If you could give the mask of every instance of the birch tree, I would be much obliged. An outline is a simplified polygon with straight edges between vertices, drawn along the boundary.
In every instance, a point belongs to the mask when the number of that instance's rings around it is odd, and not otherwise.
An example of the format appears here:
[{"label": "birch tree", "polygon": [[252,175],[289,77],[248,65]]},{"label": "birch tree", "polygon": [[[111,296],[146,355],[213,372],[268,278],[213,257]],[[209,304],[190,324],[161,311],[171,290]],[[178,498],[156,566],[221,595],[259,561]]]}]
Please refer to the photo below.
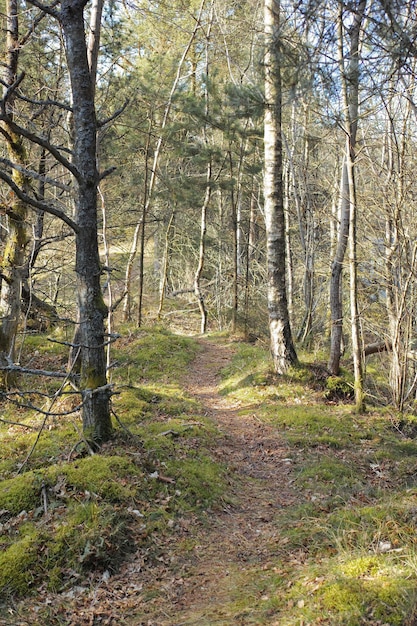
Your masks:
[{"label": "birch tree", "polygon": [[297,362],[297,356],[293,342],[289,318],[286,289],[285,260],[285,224],[283,200],[281,114],[282,87],[281,82],[280,1],[276,0],[265,0],[264,11],[265,55],[265,105],[264,128],[264,205],[266,229],[267,261],[267,293],[271,349],[274,366],[277,373],[282,374],[292,365]]},{"label": "birch tree", "polygon": [[[361,378],[359,326],[355,289],[356,278],[352,275],[356,270],[356,232],[356,207],[354,175],[354,165],[359,109],[359,45],[366,4],[366,0],[360,0],[353,9],[347,9],[344,2],[339,3],[338,36],[339,63],[342,86],[343,118],[344,120],[343,129],[345,136],[345,154],[342,167],[340,186],[339,220],[336,250],[331,269],[330,289],[331,341],[328,368],[333,375],[339,374],[343,326],[343,298],[342,281],[344,261],[350,235],[351,239],[350,248],[351,269],[351,304],[353,351],[355,358],[355,370],[358,377],[358,386]],[[348,31],[349,45],[349,52],[345,55],[344,42],[346,30]],[[347,10],[352,23],[344,27]]]}]

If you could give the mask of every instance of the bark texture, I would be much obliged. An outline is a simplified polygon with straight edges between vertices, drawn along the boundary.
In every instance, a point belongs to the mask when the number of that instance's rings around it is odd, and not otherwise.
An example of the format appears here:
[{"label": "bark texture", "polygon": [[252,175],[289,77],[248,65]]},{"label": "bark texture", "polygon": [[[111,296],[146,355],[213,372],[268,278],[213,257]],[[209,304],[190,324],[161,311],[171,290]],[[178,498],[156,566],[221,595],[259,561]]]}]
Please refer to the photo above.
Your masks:
[{"label": "bark texture", "polygon": [[65,41],[67,61],[71,83],[73,108],[74,146],[74,164],[77,168],[76,235],[76,266],[79,327],[78,331],[80,360],[80,383],[83,401],[83,430],[88,439],[98,442],[108,439],[112,431],[109,402],[110,398],[110,389],[107,384],[105,350],[104,320],[107,315],[107,308],[104,302],[100,282],[101,269],[98,248],[97,215],[97,194],[99,179],[96,158],[96,144],[97,124],[94,103],[94,93],[88,60],[84,24],[84,0],[62,0],[60,17]]},{"label": "bark texture", "polygon": [[[0,299],[0,364],[6,366],[14,361],[14,350],[21,309],[21,289],[25,266],[28,239],[26,229],[27,206],[10,190],[8,203],[0,206],[0,210],[6,214],[8,231],[6,244],[3,257],[0,265],[1,276]],[[18,64],[20,48],[19,38],[18,7],[17,0],[7,0],[6,6],[7,20],[6,52],[3,76],[3,95],[2,106],[5,120],[0,123],[0,132],[6,143],[9,159],[17,165],[23,167],[26,163],[26,155],[22,137],[14,131],[13,125],[15,96],[18,80]],[[12,172],[12,180],[21,189],[27,193],[28,187],[28,181],[22,173],[16,169]],[[6,388],[13,384],[15,376],[11,373],[1,372],[0,379],[1,386]]]},{"label": "bark texture", "polygon": [[265,102],[264,139],[265,162],[264,183],[264,200],[267,246],[268,306],[272,358],[277,373],[281,374],[298,361],[292,338],[288,309],[286,287],[286,275],[285,224],[283,198],[281,118],[281,88],[279,20],[280,6],[279,0],[265,0],[264,10],[265,22]]}]

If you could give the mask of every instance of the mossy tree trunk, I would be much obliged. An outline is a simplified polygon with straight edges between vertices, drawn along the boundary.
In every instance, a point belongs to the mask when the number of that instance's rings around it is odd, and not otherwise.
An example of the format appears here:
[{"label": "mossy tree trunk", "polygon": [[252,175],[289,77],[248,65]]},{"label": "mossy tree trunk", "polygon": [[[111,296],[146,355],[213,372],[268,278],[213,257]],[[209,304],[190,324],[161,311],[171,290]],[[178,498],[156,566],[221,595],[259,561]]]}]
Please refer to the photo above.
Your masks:
[{"label": "mossy tree trunk", "polygon": [[83,426],[86,437],[96,442],[106,441],[110,436],[112,431],[110,412],[110,389],[107,383],[106,369],[104,321],[107,315],[107,308],[103,299],[100,281],[101,271],[98,247],[97,196],[99,178],[96,157],[96,146],[97,124],[95,111],[93,82],[88,61],[84,22],[84,10],[87,0],[63,0],[59,17],[63,30],[68,68],[71,82],[73,109],[74,143],[74,164],[77,168],[76,231],[76,266],[79,332],[80,370],[80,384],[83,401]]},{"label": "mossy tree trunk", "polygon": [[[0,264],[1,277],[0,300],[0,365],[6,366],[14,361],[15,338],[17,333],[21,308],[21,286],[24,272],[28,239],[26,227],[27,209],[26,205],[10,189],[8,202],[3,204],[0,208],[7,216],[7,223],[8,233],[3,257]],[[25,166],[26,156],[22,137],[13,130],[12,125],[14,115],[15,93],[18,83],[18,63],[20,47],[19,42],[18,6],[17,0],[7,0],[6,5],[7,34],[5,62],[3,76],[3,106],[7,121],[0,122],[0,132],[5,140],[10,161],[19,166]],[[12,180],[20,189],[27,190],[28,182],[25,176],[17,169],[13,169]],[[7,389],[14,381],[13,374],[0,371],[0,386]]]}]

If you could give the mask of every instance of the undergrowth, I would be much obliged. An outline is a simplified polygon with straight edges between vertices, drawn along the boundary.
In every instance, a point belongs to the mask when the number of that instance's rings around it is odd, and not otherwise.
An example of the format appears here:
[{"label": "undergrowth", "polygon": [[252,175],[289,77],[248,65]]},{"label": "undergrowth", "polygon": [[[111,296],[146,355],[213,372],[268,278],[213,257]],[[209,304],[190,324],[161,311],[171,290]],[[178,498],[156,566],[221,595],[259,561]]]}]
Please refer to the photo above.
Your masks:
[{"label": "undergrowth", "polygon": [[[230,606],[230,614],[241,615],[245,624],[301,625],[358,626],[365,624],[376,626],[413,625],[417,611],[417,452],[414,426],[416,419],[413,415],[396,417],[383,410],[375,410],[361,416],[356,415],[350,402],[351,381],[348,372],[336,379],[323,376],[323,370],[303,364],[279,379],[272,374],[265,352],[256,346],[242,345],[223,374],[222,392],[241,404],[241,414],[255,412],[258,419],[276,427],[285,439],[295,487],[301,495],[297,503],[276,514],[277,540],[270,547],[272,557],[267,568],[249,568],[234,601]],[[243,594],[249,594],[250,600],[245,601]]]},{"label": "undergrowth", "polygon": [[[114,350],[116,365],[112,371],[112,382],[116,391],[113,404],[115,436],[111,442],[104,445],[98,454],[90,455],[82,440],[79,413],[67,411],[78,402],[72,393],[62,397],[58,404],[63,416],[48,418],[36,444],[43,415],[3,401],[0,428],[0,530],[0,623],[13,624],[23,609],[22,599],[65,591],[77,585],[90,584],[98,577],[113,575],[132,551],[143,550],[149,560],[160,551],[159,543],[171,534],[176,519],[187,513],[200,516],[210,507],[221,501],[224,491],[223,468],[212,461],[207,450],[216,429],[208,419],[199,415],[199,404],[183,392],[179,383],[198,350],[196,341],[175,335],[160,327],[134,332],[130,331]],[[26,340],[25,351],[38,368],[46,358],[49,370],[57,357],[57,344],[35,336]],[[40,623],[45,624],[51,608],[38,609]],[[34,392],[32,399],[39,401],[39,395]],[[7,613],[11,621],[1,621]],[[22,380],[28,387],[33,382]]]},{"label": "undergrowth", "polygon": [[[228,491],[236,478],[218,462],[213,454],[219,434],[196,400],[185,393],[181,384],[192,361],[198,354],[198,342],[157,327],[127,333],[115,349],[113,370],[115,438],[92,457],[83,446],[78,415],[66,411],[77,402],[71,394],[59,401],[64,416],[48,420],[36,447],[32,450],[43,418],[32,411],[3,402],[2,408],[0,472],[0,624],[16,624],[36,597],[38,624],[60,624],[52,606],[38,604],[52,593],[64,594],[81,585],[92,585],[103,577],[111,577],[132,553],[145,555],[148,563],[169,562],[169,546],[173,544],[189,558],[198,540],[186,531],[191,520],[199,519],[203,527],[210,523],[210,513],[233,497]],[[244,568],[228,562],[222,605],[197,614],[194,624],[294,626],[413,626],[417,612],[417,453],[415,416],[397,416],[385,410],[373,410],[361,416],[355,414],[349,398],[350,380],[346,372],[337,380],[328,380],[322,367],[307,363],[278,378],[272,374],[267,350],[260,346],[235,342],[234,357],[222,373],[221,392],[239,406],[241,414],[249,413],[276,430],[285,441],[290,480],[298,497],[272,513],[276,531],[266,540],[265,551],[270,557],[246,562]],[[55,345],[35,339],[27,341],[26,351],[38,350],[38,360],[61,358]],[[150,590],[140,597],[144,603],[162,600],[163,590]]]}]

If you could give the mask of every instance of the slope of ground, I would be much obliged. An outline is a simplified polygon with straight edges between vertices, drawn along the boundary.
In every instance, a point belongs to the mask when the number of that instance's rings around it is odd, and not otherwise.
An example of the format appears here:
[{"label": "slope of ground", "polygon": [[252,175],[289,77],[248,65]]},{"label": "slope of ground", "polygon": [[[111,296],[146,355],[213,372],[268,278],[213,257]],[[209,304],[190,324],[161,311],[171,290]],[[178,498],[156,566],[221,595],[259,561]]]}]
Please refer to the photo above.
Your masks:
[{"label": "slope of ground", "polygon": [[253,565],[265,571],[270,565],[272,556],[281,550],[279,532],[275,519],[278,511],[294,502],[298,498],[291,485],[291,461],[288,457],[288,448],[276,430],[260,422],[255,413],[244,416],[239,415],[240,404],[219,395],[218,387],[220,369],[230,362],[231,346],[201,340],[202,351],[195,361],[185,384],[187,391],[201,402],[204,411],[218,426],[221,436],[217,438],[214,453],[220,463],[226,464],[232,478],[231,503],[226,503],[223,509],[210,512],[205,528],[189,528],[192,549],[188,555],[169,555],[179,569],[176,578],[160,581],[164,596],[155,601],[150,615],[146,615],[147,607],[136,615],[145,621],[139,623],[167,626],[178,624],[208,624],[256,623],[256,612],[244,610],[240,618],[238,606],[241,590],[236,589],[235,584],[245,585],[245,594],[255,593],[254,604],[262,594],[262,588],[250,580]]},{"label": "slope of ground", "polygon": [[[0,624],[10,626],[96,625],[131,626],[320,626],[416,626],[417,501],[417,447],[413,439],[413,421],[400,421],[377,412],[355,417],[349,405],[325,404],[314,383],[315,370],[302,369],[281,380],[273,379],[267,369],[260,367],[257,348],[214,337],[197,339],[199,350],[182,379],[182,391],[173,386],[173,399],[159,391],[146,391],[129,383],[126,391],[136,397],[125,400],[123,419],[131,419],[143,398],[158,410],[150,417],[155,446],[165,445],[165,463],[150,455],[147,482],[161,485],[148,493],[160,509],[147,508],[145,496],[139,511],[136,497],[112,508],[123,517],[123,505],[136,520],[129,526],[131,549],[117,573],[101,568],[94,576],[74,581],[58,594],[44,584],[22,602],[17,601],[0,610]],[[185,500],[175,509],[175,500],[185,497],[169,462],[171,442],[188,434],[187,448],[172,448],[172,456],[180,455],[178,462],[194,471],[196,463],[205,463],[205,455],[210,457],[196,487],[206,510],[198,510]],[[204,493],[204,472],[219,466],[219,479],[228,483],[219,490],[221,498]],[[110,445],[111,459],[125,455],[130,459],[144,452],[117,442]],[[147,344],[154,355],[157,341],[142,334],[141,359],[146,359]],[[114,477],[120,491],[129,487],[129,478]],[[203,453],[196,433],[199,428],[205,440]],[[74,493],[80,499],[93,497],[89,491]],[[53,488],[65,492],[66,487],[60,478]],[[133,369],[134,357],[128,373],[129,380],[139,374]],[[207,479],[207,489],[214,491],[213,475]],[[157,363],[165,374],[173,364]],[[180,417],[166,419],[167,409]],[[174,339],[169,338],[172,354],[176,351]],[[166,354],[167,343],[161,345],[161,354]],[[152,529],[148,534],[144,518]]]}]

